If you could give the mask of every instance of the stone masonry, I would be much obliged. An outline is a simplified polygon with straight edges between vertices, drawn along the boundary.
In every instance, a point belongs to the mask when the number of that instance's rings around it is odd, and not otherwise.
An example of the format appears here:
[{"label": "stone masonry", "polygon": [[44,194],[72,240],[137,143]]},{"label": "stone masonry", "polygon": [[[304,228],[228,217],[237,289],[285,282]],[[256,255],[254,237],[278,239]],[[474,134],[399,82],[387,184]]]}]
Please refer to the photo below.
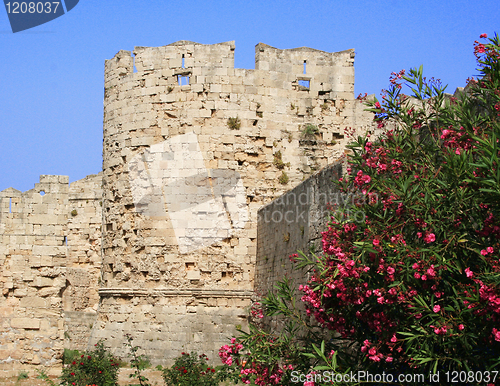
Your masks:
[{"label": "stone masonry", "polygon": [[14,363],[54,364],[62,347],[81,349],[103,338],[118,356],[126,357],[125,334],[130,334],[153,363],[167,364],[182,351],[197,350],[216,360],[218,350],[245,322],[254,292],[257,243],[257,210],[343,155],[346,143],[344,128],[353,127],[360,133],[372,129],[371,117],[354,97],[354,50],[330,53],[307,48],[280,50],[261,43],[256,46],[256,69],[234,69],[234,42],[206,45],[182,41],[159,48],[137,47],[133,52],[121,51],[105,63],[103,173],[69,184],[66,176],[42,176],[35,189],[22,193],[9,188],[0,193],[0,252],[2,285],[0,363],[6,367]]},{"label": "stone masonry", "polygon": [[0,192],[0,283],[3,295],[0,299],[0,370],[15,371],[26,364],[49,366],[60,362],[63,347],[86,348],[91,328],[81,326],[81,320],[86,317],[95,320],[98,301],[98,283],[101,261],[101,203],[102,198],[101,175],[89,176],[68,186],[68,176],[46,176],[41,176],[35,188],[23,193],[11,188]]}]

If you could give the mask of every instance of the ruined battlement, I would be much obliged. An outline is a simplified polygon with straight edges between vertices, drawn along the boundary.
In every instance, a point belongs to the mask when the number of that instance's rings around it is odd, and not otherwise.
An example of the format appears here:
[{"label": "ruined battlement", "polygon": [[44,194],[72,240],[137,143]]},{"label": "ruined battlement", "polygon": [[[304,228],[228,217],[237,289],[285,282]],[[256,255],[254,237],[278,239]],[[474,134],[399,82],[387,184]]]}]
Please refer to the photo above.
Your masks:
[{"label": "ruined battlement", "polygon": [[[308,90],[310,96],[326,95],[332,99],[344,96],[354,91],[354,49],[331,53],[305,47],[281,50],[262,43],[257,44],[255,48],[255,69],[234,69],[234,41],[211,45],[207,45],[186,41],[181,41],[162,47],[135,47],[134,51],[121,51],[112,59],[106,61],[106,89],[122,81],[124,76],[131,76],[131,80],[139,78],[148,73],[159,72],[163,80],[160,84],[187,86],[182,91],[201,92],[206,89],[211,91],[210,84],[242,85],[253,87],[274,87],[284,90]],[[234,89],[225,88],[224,92],[256,93],[252,88],[239,88]],[[309,83],[308,87],[300,87],[299,82]],[[253,77],[257,82],[251,82]]]}]

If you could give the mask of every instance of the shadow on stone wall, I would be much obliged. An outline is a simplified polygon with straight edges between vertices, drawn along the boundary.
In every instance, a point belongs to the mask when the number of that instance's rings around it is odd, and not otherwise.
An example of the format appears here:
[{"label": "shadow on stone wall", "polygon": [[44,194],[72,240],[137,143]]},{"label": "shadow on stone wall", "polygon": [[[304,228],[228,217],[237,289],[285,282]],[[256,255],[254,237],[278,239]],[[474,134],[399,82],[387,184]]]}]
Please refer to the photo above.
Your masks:
[{"label": "shadow on stone wall", "polygon": [[[255,291],[258,296],[265,296],[273,287],[277,281],[287,277],[292,280],[296,289],[301,284],[306,284],[310,274],[304,269],[297,269],[290,259],[290,255],[297,253],[301,251],[308,255],[322,252],[321,233],[326,230],[330,215],[328,204],[344,204],[345,197],[332,182],[342,176],[342,165],[340,161],[324,168],[291,190],[260,209],[258,213]],[[267,321],[272,328],[276,328],[278,321],[275,319]],[[297,291],[298,300],[301,294]]]}]

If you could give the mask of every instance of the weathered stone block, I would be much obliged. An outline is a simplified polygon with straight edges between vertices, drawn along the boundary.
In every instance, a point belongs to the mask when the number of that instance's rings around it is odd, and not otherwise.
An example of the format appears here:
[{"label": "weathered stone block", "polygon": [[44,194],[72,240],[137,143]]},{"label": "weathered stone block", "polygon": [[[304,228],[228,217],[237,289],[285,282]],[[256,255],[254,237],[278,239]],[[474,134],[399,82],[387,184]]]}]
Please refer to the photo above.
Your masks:
[{"label": "weathered stone block", "polygon": [[43,308],[47,307],[47,303],[46,299],[38,297],[26,297],[20,300],[20,307],[33,308]]},{"label": "weathered stone block", "polygon": [[12,328],[17,329],[29,329],[38,330],[40,327],[40,320],[38,319],[24,318],[12,318],[10,323]]}]

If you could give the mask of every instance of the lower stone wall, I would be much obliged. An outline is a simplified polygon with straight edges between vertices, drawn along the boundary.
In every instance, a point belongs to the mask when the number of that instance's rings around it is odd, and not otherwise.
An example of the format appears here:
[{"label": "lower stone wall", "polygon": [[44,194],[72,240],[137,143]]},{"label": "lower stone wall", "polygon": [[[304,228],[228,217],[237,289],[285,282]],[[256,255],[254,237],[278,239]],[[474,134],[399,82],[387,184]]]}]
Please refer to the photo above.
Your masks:
[{"label": "lower stone wall", "polygon": [[97,317],[97,312],[64,311],[64,326],[65,348],[73,350],[85,351],[88,347],[92,329]]},{"label": "lower stone wall", "polygon": [[105,345],[113,348],[113,353],[120,358],[129,359],[130,351],[126,344],[125,334],[131,334],[134,346],[139,346],[138,354],[146,355],[153,365],[172,365],[175,358],[181,355],[183,351],[193,351],[206,354],[211,361],[206,363],[219,365],[218,349],[229,342],[231,337],[237,333],[237,328],[246,327],[247,317],[252,291],[239,290],[225,291],[220,290],[172,289],[141,290],[111,289],[100,289],[101,301],[98,320],[94,326],[90,342],[91,346],[101,339],[105,340]]}]

